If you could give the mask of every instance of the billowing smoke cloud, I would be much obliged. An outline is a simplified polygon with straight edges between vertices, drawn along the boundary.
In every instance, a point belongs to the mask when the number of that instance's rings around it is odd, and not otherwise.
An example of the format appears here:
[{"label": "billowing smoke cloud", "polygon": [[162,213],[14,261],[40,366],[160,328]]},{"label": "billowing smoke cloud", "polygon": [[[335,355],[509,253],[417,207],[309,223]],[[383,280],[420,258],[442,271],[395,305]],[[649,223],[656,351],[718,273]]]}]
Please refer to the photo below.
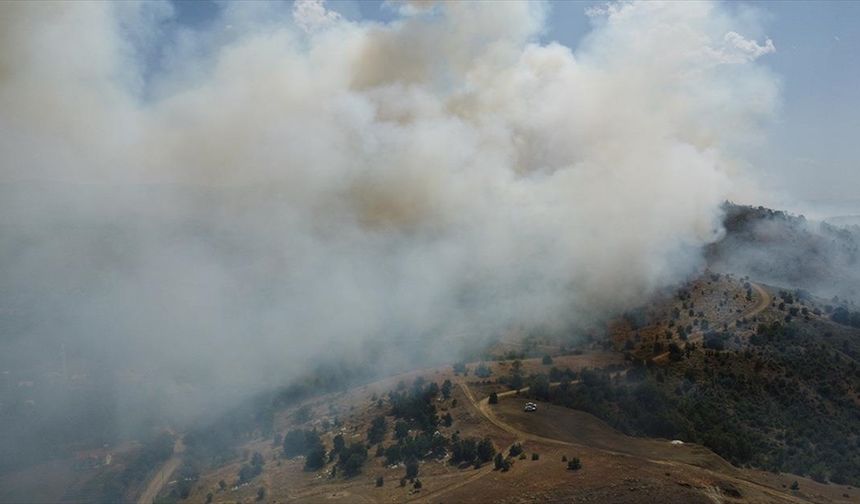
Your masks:
[{"label": "billowing smoke cloud", "polygon": [[718,4],[695,2],[615,4],[591,12],[593,29],[578,49],[538,42],[550,8],[537,2],[404,4],[392,23],[350,21],[327,10],[322,2],[226,5],[209,29],[175,28],[170,4],[8,2],[0,5],[0,173],[3,182],[2,297],[9,357],[57,362],[59,344],[139,379],[118,394],[120,403],[142,397],[173,397],[193,417],[217,389],[219,404],[256,388],[289,380],[322,356],[382,354],[387,364],[419,351],[429,360],[450,356],[470,342],[497,335],[514,326],[587,324],[639,302],[643,295],[682,279],[701,265],[701,247],[720,236],[720,202],[747,190],[742,152],[758,140],[777,103],[778,81],[755,60],[775,47],[743,37],[743,24]]}]

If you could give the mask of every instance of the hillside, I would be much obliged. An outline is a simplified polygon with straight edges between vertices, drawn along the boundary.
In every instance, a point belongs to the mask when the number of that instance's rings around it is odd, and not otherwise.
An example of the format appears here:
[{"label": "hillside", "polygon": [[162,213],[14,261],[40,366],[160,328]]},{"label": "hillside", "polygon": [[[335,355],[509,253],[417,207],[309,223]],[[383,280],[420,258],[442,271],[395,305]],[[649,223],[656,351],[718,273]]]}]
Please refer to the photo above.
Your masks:
[{"label": "hillside", "polygon": [[[181,492],[191,501],[247,502],[412,501],[441,502],[563,502],[580,499],[596,502],[852,502],[858,500],[858,406],[860,330],[831,319],[843,320],[844,311],[823,300],[716,273],[708,273],[666,298],[630,313],[610,325],[607,335],[618,349],[603,350],[600,342],[528,359],[475,362],[400,375],[351,390],[305,400],[276,414],[270,432],[250,431],[226,459],[194,460],[193,476]],[[523,395],[537,400],[537,413],[522,412]],[[164,501],[176,500],[181,481],[161,494]],[[567,468],[575,456],[581,469]],[[498,395],[497,405],[487,397]]]},{"label": "hillside", "polygon": [[853,225],[842,226],[821,222],[809,221],[803,217],[761,207],[744,206],[728,203],[724,205],[726,234],[723,239],[708,247],[706,251],[708,261],[715,270],[747,275],[762,282],[805,290],[830,298],[835,296],[847,300],[860,303],[860,227]]}]

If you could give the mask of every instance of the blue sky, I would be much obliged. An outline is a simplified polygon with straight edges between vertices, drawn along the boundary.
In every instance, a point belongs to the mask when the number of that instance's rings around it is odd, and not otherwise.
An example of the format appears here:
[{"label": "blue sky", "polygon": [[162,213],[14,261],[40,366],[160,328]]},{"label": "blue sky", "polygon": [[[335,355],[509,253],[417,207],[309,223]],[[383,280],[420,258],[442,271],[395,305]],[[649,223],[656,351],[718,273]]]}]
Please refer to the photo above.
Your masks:
[{"label": "blue sky", "polygon": [[[748,34],[756,39],[771,38],[778,49],[760,60],[780,77],[782,84],[782,110],[770,129],[767,144],[751,154],[750,159],[756,170],[776,195],[772,204],[793,205],[798,212],[804,210],[806,204],[828,203],[834,212],[860,212],[860,125],[860,2],[837,1],[833,2],[760,1],[728,4],[729,9],[754,11],[763,32]],[[542,42],[556,41],[575,49],[591,27],[585,11],[589,6],[606,2],[552,1],[547,31]],[[395,16],[392,8],[379,1],[329,0],[327,6],[349,19],[389,20]],[[187,25],[204,24],[215,18],[218,7],[214,1],[176,2],[177,22]]]}]

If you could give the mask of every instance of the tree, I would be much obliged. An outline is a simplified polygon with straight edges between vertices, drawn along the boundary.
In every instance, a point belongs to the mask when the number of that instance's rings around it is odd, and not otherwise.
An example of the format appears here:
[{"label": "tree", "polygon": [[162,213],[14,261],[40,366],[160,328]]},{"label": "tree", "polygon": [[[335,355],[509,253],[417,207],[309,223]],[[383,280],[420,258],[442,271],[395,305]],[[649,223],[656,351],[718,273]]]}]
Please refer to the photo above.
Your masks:
[{"label": "tree", "polygon": [[467,438],[461,439],[452,437],[451,452],[451,464],[465,463],[469,463],[473,462],[477,454],[477,440],[474,438]]},{"label": "tree", "polygon": [[485,437],[483,440],[478,443],[477,450],[477,459],[481,462],[488,462],[493,459],[493,457],[496,452],[492,442],[489,437]]},{"label": "tree", "polygon": [[370,430],[368,432],[368,442],[371,444],[377,444],[383,441],[385,435],[386,427],[386,422],[384,416],[381,415],[373,419]]},{"label": "tree", "polygon": [[489,404],[498,404],[498,396],[496,392],[492,392],[489,397]]},{"label": "tree", "polygon": [[551,365],[553,362],[553,360],[551,356],[547,354],[545,354],[542,359],[542,364],[545,365]]},{"label": "tree", "polygon": [[227,485],[226,484],[225,480],[221,479],[218,483],[220,490],[225,490]]},{"label": "tree", "polygon": [[514,457],[524,452],[521,444],[519,443],[515,443],[510,447],[509,452],[509,456]]},{"label": "tree", "polygon": [[214,496],[213,495],[210,491],[206,496],[205,504],[210,504],[212,501]]},{"label": "tree", "polygon": [[255,466],[263,466],[264,464],[264,459],[262,455],[258,452],[254,451],[251,461],[251,464]]},{"label": "tree", "polygon": [[448,379],[446,379],[443,383],[441,390],[444,399],[449,399],[451,395],[452,387],[452,382]]},{"label": "tree", "polygon": [[574,457],[568,461],[567,469],[569,470],[573,470],[575,471],[581,469],[582,465],[580,460],[578,457]]},{"label": "tree", "polygon": [[531,395],[539,399],[545,400],[549,400],[550,396],[550,385],[547,376],[542,373],[531,378],[529,383],[530,389],[529,391]]},{"label": "tree", "polygon": [[338,453],[345,448],[345,444],[344,438],[342,434],[337,434],[333,439],[333,452]]},{"label": "tree", "polygon": [[381,487],[384,485],[384,481],[383,476],[382,477],[381,475],[376,478],[376,487]]},{"label": "tree", "polygon": [[448,412],[442,418],[442,419],[444,426],[449,427],[452,425],[453,421],[452,415]]},{"label": "tree", "polygon": [[395,425],[395,438],[399,440],[404,438],[408,435],[409,431],[408,424],[402,420],[398,420]]},{"label": "tree", "polygon": [[362,457],[357,453],[352,453],[343,465],[343,470],[344,476],[348,478],[356,475],[360,473],[362,467],[366,457]]},{"label": "tree", "polygon": [[798,491],[799,489],[799,484],[797,480],[793,480],[795,481],[791,484],[790,489],[793,491]]},{"label": "tree", "polygon": [[435,382],[431,382],[427,387],[425,394],[430,398],[434,398],[438,395],[440,390],[438,385]]},{"label": "tree", "polygon": [[338,463],[343,471],[345,477],[350,478],[361,472],[361,468],[367,458],[367,449],[363,443],[352,443],[348,449],[342,450],[338,456]]},{"label": "tree", "polygon": [[284,456],[291,458],[303,453],[306,449],[306,431],[302,430],[291,430],[285,434],[283,444],[283,450]]},{"label": "tree", "polygon": [[417,490],[422,488],[423,485],[419,479],[415,479],[413,486],[413,488]]},{"label": "tree", "polygon": [[320,444],[307,453],[304,468],[307,471],[315,471],[324,467],[326,460],[326,455],[324,446]]},{"label": "tree", "polygon": [[418,476],[419,470],[419,466],[417,460],[411,459],[406,462],[406,479],[412,479]]},{"label": "tree", "polygon": [[388,446],[385,451],[386,465],[390,465],[398,463],[402,458],[400,446],[396,445]]},{"label": "tree", "polygon": [[250,481],[261,472],[261,467],[248,464],[243,464],[240,469],[238,476],[239,480],[239,484],[246,483]]},{"label": "tree", "polygon": [[531,460],[535,461],[539,460],[539,454],[537,453],[533,453],[531,457]]},{"label": "tree", "polygon": [[265,488],[261,486],[257,489],[256,498],[257,501],[260,501],[264,499],[266,494]]}]

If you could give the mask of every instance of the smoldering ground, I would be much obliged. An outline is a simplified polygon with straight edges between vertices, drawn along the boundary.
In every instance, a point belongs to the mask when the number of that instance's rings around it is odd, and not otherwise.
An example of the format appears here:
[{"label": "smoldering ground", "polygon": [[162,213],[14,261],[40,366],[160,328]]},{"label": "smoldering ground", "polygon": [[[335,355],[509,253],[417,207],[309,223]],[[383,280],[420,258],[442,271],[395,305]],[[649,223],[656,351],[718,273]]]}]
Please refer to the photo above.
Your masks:
[{"label": "smoldering ground", "polygon": [[108,377],[110,409],[121,426],[143,411],[166,416],[179,425],[210,415],[256,390],[288,382],[324,357],[367,358],[394,369],[406,362],[454,359],[460,350],[516,326],[585,324],[640,302],[644,295],[685,278],[702,265],[701,248],[721,236],[721,202],[753,195],[743,154],[761,138],[778,105],[779,82],[758,60],[776,49],[749,13],[737,17],[726,5],[694,2],[611,4],[591,11],[592,29],[578,49],[540,41],[549,5],[514,1],[490,3],[395,4],[392,22],[347,21],[321,3],[223,5],[214,21],[200,29],[178,26],[170,3],[5,3],[0,6],[0,137],[2,191],[2,296],[4,368],[15,373],[57,373],[64,348],[69,373],[96,372]]}]

